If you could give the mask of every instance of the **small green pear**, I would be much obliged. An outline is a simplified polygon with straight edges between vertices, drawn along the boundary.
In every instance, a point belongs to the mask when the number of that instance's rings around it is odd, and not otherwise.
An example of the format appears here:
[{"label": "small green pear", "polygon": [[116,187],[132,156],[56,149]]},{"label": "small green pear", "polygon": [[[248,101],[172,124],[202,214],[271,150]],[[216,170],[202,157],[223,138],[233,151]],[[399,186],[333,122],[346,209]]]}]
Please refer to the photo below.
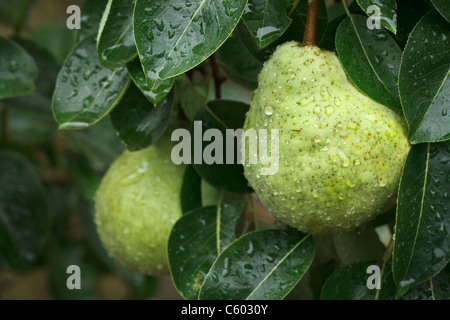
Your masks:
[{"label": "small green pear", "polygon": [[[401,114],[378,103],[363,94],[349,81],[337,56],[333,53],[312,45],[303,46],[296,42],[286,42],[278,47],[264,66],[258,77],[258,87],[253,94],[251,105],[243,129],[267,129],[269,138],[271,129],[279,129],[279,163],[278,172],[272,175],[261,175],[262,163],[252,164],[245,158],[244,174],[264,205],[281,221],[304,232],[319,234],[331,234],[354,229],[379,214],[392,208],[395,204],[399,180],[401,176],[405,159],[410,149],[405,122]],[[247,159],[249,148],[246,144],[245,154]]]},{"label": "small green pear", "polygon": [[95,221],[100,238],[108,253],[121,265],[131,271],[149,275],[164,275],[169,274],[167,251],[168,240],[173,225],[182,215],[180,200],[180,194],[185,166],[175,165],[171,160],[171,149],[173,145],[166,136],[144,150],[133,152],[126,151],[115,160],[103,178],[95,198]]}]

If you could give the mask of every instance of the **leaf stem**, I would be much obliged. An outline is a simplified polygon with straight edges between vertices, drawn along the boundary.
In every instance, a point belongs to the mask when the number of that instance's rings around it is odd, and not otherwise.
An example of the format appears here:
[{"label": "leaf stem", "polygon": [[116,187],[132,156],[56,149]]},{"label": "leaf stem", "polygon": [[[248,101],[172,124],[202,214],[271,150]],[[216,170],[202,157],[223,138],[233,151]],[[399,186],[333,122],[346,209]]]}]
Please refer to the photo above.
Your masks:
[{"label": "leaf stem", "polygon": [[218,99],[216,100],[221,99],[221,85],[223,81],[223,80],[220,76],[220,71],[215,58],[214,54],[212,55],[211,55],[210,59],[214,81],[215,87],[215,98]]},{"label": "leaf stem", "polygon": [[20,34],[22,30],[25,19],[28,12],[28,11],[30,0],[22,0],[20,5],[19,12],[14,22],[14,37],[20,37]]},{"label": "leaf stem", "polygon": [[[390,258],[391,257],[394,244],[394,240],[392,238],[384,254],[382,259],[383,261],[381,273],[381,278],[383,277],[385,270],[387,262]],[[375,300],[378,300],[381,289],[377,289],[375,296]]]},{"label": "leaf stem", "polygon": [[314,45],[316,44],[317,22],[318,18],[318,14],[319,0],[308,0],[307,6],[306,17],[306,21],[304,33],[302,42],[303,46],[308,45]]}]

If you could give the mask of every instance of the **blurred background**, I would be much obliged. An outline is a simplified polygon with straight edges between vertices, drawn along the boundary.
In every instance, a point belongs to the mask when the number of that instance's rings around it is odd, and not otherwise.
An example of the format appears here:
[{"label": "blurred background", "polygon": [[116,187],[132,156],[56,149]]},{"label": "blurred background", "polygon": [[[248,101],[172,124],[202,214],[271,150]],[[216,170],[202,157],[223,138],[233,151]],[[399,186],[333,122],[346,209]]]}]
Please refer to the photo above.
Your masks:
[{"label": "blurred background", "polygon": [[[45,243],[34,257],[27,256],[26,246],[12,250],[10,244],[0,241],[0,299],[180,299],[169,277],[150,277],[129,273],[109,258],[100,243],[93,222],[93,196],[102,176],[110,164],[124,149],[107,117],[96,125],[81,131],[59,131],[52,116],[51,107],[51,98],[56,77],[62,62],[74,44],[75,34],[66,28],[67,10],[68,5],[84,5],[82,0],[0,0],[0,34],[16,41],[32,55],[40,71],[36,83],[37,91],[27,96],[0,100],[0,149],[3,161],[15,159],[20,171],[21,181],[9,166],[0,173],[0,181],[15,183],[35,184],[41,193],[25,200],[18,195],[16,201],[21,210],[40,210],[45,221],[43,230],[34,230],[38,239],[45,237]],[[68,290],[66,284],[69,275],[65,272],[69,265],[78,265],[81,269],[82,290]],[[26,233],[28,225],[16,226],[17,242],[34,236]],[[0,211],[3,205],[11,205],[0,194]],[[39,178],[27,183],[34,176]]]}]

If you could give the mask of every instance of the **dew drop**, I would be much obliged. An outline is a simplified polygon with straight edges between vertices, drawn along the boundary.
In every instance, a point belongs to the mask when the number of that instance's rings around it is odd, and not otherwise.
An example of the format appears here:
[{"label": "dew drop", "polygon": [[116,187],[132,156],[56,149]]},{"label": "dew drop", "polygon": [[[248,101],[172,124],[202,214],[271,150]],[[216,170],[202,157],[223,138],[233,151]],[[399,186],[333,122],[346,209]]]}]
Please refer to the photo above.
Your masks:
[{"label": "dew drop", "polygon": [[265,114],[269,116],[273,114],[273,107],[270,105],[266,105],[265,108]]},{"label": "dew drop", "polygon": [[306,127],[309,127],[311,123],[310,122],[309,120],[306,120],[303,122]]},{"label": "dew drop", "polygon": [[304,98],[301,102],[301,104],[300,102],[301,106],[306,106],[315,101],[315,99],[313,95],[308,98]]},{"label": "dew drop", "polygon": [[330,106],[326,107],[325,111],[327,115],[331,115],[334,111],[334,107]]},{"label": "dew drop", "polygon": [[326,101],[330,99],[330,95],[326,87],[322,86],[321,89],[321,95],[324,101]]},{"label": "dew drop", "polygon": [[340,200],[344,200],[345,198],[345,194],[341,192],[339,192],[338,195],[338,199]]},{"label": "dew drop", "polygon": [[312,189],[311,192],[312,192],[312,196],[315,198],[318,198],[319,196],[319,194],[317,190],[316,189]]},{"label": "dew drop", "polygon": [[341,104],[341,99],[340,98],[336,98],[334,102],[336,106],[340,106]]},{"label": "dew drop", "polygon": [[314,108],[314,112],[315,114],[319,114],[321,112],[321,108],[317,106],[317,107]]}]

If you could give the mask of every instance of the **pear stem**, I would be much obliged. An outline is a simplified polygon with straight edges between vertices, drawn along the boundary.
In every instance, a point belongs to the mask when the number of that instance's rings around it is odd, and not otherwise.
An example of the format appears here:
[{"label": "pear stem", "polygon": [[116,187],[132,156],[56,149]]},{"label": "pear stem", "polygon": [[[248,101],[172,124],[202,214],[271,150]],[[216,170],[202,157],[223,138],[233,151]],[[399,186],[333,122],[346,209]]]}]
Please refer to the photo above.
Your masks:
[{"label": "pear stem", "polygon": [[306,45],[316,45],[317,21],[319,1],[320,0],[308,0],[307,6],[306,17],[306,22],[305,27],[302,44],[305,46]]}]

